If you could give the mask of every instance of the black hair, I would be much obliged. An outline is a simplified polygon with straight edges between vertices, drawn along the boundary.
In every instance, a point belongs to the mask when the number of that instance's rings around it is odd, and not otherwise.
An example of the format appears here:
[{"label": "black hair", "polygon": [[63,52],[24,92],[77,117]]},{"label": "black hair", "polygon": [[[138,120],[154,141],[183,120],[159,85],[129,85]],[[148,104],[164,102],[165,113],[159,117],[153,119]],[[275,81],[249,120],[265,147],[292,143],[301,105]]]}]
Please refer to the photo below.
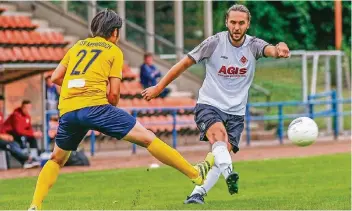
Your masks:
[{"label": "black hair", "polygon": [[90,26],[93,37],[99,36],[104,38],[107,39],[111,36],[114,30],[117,29],[119,30],[122,26],[122,20],[114,11],[107,9],[101,11],[93,18],[91,22],[91,26]]},{"label": "black hair", "polygon": [[23,100],[22,102],[22,106],[29,104],[31,104],[31,101],[29,100]]}]

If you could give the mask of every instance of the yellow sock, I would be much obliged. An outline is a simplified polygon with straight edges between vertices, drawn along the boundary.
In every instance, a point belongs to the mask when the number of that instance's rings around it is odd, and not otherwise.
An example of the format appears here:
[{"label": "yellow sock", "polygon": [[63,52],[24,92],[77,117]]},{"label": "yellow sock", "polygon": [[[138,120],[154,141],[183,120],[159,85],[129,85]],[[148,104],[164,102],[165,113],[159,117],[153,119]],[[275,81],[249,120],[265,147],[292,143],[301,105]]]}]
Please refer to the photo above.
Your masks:
[{"label": "yellow sock", "polygon": [[198,177],[198,171],[186,160],[175,150],[165,143],[158,138],[155,138],[152,142],[147,148],[150,153],[156,158],[163,163],[170,166],[175,168],[186,175],[190,178],[193,179]]},{"label": "yellow sock", "polygon": [[34,205],[40,207],[49,190],[56,181],[57,177],[59,173],[60,167],[57,163],[49,159],[39,174],[37,183],[33,198],[32,205]]}]

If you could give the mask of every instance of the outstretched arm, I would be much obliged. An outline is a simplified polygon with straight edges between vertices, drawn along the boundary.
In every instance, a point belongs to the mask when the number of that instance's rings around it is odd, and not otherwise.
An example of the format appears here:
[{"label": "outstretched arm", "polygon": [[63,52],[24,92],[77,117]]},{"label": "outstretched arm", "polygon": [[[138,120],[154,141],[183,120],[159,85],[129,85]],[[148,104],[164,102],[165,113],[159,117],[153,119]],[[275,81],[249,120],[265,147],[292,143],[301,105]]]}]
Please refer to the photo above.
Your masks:
[{"label": "outstretched arm", "polygon": [[288,47],[285,42],[281,42],[274,46],[266,46],[264,50],[264,54],[266,57],[283,58],[288,58],[290,56],[290,52]]},{"label": "outstretched arm", "polygon": [[194,60],[193,60],[187,56],[180,61],[171,68],[168,72],[159,82],[156,86],[153,86],[146,89],[142,91],[142,96],[148,101],[154,98],[160,94],[163,90],[168,85],[174,80],[188,68],[194,64],[195,64]]}]

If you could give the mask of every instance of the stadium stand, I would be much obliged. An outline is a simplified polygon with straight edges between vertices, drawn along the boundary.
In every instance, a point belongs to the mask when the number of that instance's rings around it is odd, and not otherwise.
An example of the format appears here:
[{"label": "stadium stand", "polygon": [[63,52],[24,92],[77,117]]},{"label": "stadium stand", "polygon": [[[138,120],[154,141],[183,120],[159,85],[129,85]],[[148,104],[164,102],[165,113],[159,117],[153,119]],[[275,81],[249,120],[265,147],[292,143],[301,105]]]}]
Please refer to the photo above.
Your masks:
[{"label": "stadium stand", "polygon": [[[28,64],[28,68],[33,64],[57,64],[64,56],[71,43],[65,39],[65,34],[58,30],[52,29],[48,26],[41,27],[41,21],[32,19],[30,13],[26,13],[14,11],[8,11],[0,5],[0,64]],[[119,106],[129,111],[142,108],[156,108],[153,110],[146,112],[141,111],[137,113],[138,118],[146,127],[159,135],[171,136],[173,127],[172,111],[162,111],[163,108],[178,107],[193,107],[196,102],[190,97],[176,97],[158,98],[148,102],[142,99],[141,93],[142,87],[139,81],[139,68],[130,68],[127,61],[123,68],[123,80],[121,86],[121,97]],[[180,124],[176,128],[179,135],[187,135],[198,134],[198,130],[193,120],[193,112],[180,109],[177,112],[177,120]],[[50,120],[48,130],[49,136],[52,140],[56,134],[58,123],[56,117]],[[112,138],[95,132],[98,138],[110,140]],[[0,74],[9,77],[2,77],[6,81],[13,72],[5,72]],[[89,139],[90,131],[89,131],[86,139]],[[26,74],[25,71],[20,74]]]}]

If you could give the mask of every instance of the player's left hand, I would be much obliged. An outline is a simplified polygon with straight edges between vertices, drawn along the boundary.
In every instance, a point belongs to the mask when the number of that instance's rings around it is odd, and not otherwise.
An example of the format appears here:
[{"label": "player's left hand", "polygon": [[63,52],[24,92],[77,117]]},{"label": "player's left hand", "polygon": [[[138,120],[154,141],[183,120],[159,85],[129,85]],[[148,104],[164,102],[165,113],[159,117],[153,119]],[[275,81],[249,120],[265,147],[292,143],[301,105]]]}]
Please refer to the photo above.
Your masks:
[{"label": "player's left hand", "polygon": [[154,98],[158,96],[162,91],[162,89],[161,89],[156,85],[157,86],[152,86],[146,89],[141,92],[142,95],[145,100],[149,101]]},{"label": "player's left hand", "polygon": [[285,44],[287,43],[281,42],[276,45],[277,53],[278,57],[281,58],[286,58],[290,57],[290,52],[288,46]]}]

